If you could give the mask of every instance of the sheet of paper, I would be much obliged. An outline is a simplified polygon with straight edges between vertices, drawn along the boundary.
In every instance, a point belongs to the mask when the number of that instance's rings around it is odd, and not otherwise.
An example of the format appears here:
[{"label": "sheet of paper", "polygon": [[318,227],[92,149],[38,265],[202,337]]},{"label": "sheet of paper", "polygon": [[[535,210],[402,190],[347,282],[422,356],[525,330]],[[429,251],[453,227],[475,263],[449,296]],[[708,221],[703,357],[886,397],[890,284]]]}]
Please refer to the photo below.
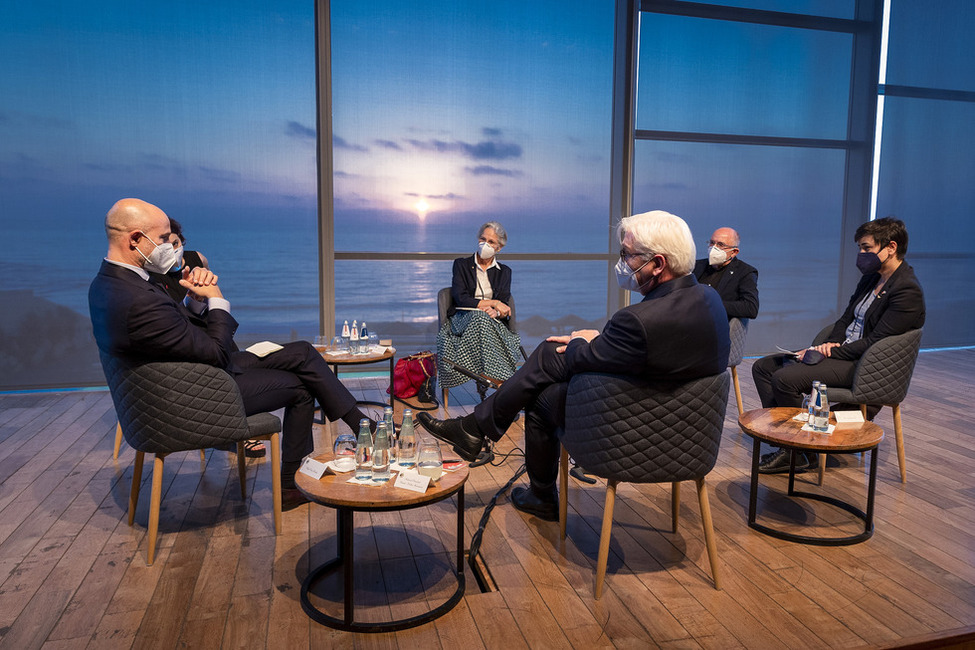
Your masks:
[{"label": "sheet of paper", "polygon": [[798,353],[795,351],[786,349],[782,347],[777,345],[776,350],[781,353],[787,354],[793,356],[798,356]]},{"label": "sheet of paper", "polygon": [[259,357],[264,357],[283,348],[281,345],[268,341],[263,341],[254,344],[245,350]]}]

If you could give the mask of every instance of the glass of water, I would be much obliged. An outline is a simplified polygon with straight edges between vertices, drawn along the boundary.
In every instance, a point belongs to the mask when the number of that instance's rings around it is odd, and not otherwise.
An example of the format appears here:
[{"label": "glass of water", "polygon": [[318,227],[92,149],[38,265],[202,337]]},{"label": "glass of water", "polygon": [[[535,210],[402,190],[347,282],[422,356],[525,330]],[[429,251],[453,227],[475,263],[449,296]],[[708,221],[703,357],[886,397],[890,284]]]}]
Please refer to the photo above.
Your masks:
[{"label": "glass of water", "polygon": [[334,460],[336,468],[340,471],[351,471],[355,469],[356,463],[356,450],[357,444],[355,436],[349,431],[345,431],[337,436],[333,444]]},{"label": "glass of water", "polygon": [[417,470],[419,474],[430,477],[432,482],[439,479],[443,472],[443,464],[442,455],[439,444],[436,440],[432,438],[425,437],[421,440],[417,454]]}]

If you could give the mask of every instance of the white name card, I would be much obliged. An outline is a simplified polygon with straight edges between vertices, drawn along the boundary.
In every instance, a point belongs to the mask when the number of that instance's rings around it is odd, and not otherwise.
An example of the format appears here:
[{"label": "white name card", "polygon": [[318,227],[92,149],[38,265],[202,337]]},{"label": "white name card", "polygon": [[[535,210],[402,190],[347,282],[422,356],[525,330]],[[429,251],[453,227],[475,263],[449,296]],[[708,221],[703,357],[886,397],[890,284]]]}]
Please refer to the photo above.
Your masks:
[{"label": "white name card", "polygon": [[415,472],[407,471],[400,471],[397,476],[394,487],[401,488],[421,493],[425,492],[430,482],[430,477]]},{"label": "white name card", "polygon": [[313,459],[307,456],[303,461],[299,471],[304,474],[318,480],[323,476],[327,468],[326,464]]},{"label": "white name card", "polygon": [[863,423],[864,419],[860,410],[851,410],[847,411],[834,411],[834,414],[837,424],[858,423]]}]

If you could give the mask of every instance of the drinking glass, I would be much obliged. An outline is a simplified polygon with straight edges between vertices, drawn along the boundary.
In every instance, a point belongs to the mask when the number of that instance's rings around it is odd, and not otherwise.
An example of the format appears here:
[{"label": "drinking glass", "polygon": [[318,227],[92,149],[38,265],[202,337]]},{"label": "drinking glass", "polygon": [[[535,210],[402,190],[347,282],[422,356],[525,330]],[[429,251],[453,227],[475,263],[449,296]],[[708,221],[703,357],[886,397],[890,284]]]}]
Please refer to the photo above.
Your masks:
[{"label": "drinking glass", "polygon": [[802,402],[801,411],[796,418],[801,421],[808,421],[810,400],[810,395],[804,393]]},{"label": "drinking glass", "polygon": [[330,351],[336,354],[342,354],[347,351],[346,347],[346,341],[341,336],[337,336],[331,339]]},{"label": "drinking glass", "polygon": [[329,338],[326,336],[318,335],[315,336],[314,345],[315,349],[320,353],[324,353],[328,350],[329,342]]},{"label": "drinking glass", "polygon": [[429,476],[432,481],[437,481],[441,476],[443,472],[443,464],[442,455],[439,444],[435,439],[424,437],[420,443],[417,455],[417,470],[419,474]]},{"label": "drinking glass", "polygon": [[356,463],[355,457],[357,444],[355,436],[350,431],[346,431],[337,436],[333,445],[334,456],[336,468],[342,471],[351,471],[355,469]]},{"label": "drinking glass", "polygon": [[377,354],[380,352],[379,345],[379,339],[378,334],[373,333],[369,334],[368,341],[368,350],[370,354]]}]

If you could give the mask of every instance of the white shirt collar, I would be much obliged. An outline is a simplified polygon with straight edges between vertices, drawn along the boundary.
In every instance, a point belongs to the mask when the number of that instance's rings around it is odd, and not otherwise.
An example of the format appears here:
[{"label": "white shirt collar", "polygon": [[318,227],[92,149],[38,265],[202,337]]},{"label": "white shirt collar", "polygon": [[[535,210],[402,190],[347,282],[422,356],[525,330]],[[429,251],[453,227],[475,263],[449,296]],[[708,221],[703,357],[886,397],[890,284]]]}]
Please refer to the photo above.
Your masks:
[{"label": "white shirt collar", "polygon": [[131,270],[140,276],[143,280],[148,281],[150,277],[147,271],[146,271],[141,267],[128,264],[118,261],[105,258],[105,262]]},{"label": "white shirt collar", "polygon": [[496,255],[491,258],[491,265],[490,263],[486,270],[481,268],[477,261],[477,255],[476,252],[473,256],[473,261],[476,269],[485,271],[492,268],[500,268],[497,259]]}]

